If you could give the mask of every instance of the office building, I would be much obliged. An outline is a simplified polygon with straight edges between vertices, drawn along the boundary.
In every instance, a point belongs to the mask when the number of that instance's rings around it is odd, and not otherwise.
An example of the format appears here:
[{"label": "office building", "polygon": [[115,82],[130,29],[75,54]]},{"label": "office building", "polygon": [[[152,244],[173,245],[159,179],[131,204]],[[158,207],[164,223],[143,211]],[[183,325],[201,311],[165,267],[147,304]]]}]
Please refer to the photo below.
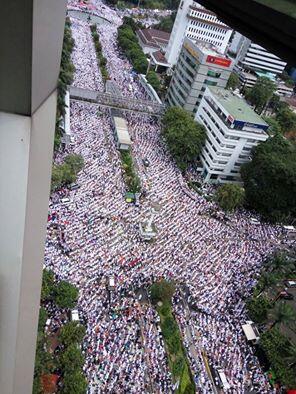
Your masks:
[{"label": "office building", "polygon": [[279,57],[269,52],[258,44],[256,44],[249,39],[236,32],[234,36],[240,36],[240,39],[234,38],[235,46],[230,45],[230,51],[237,51],[236,63],[238,69],[249,69],[257,71],[268,72],[277,75],[282,73],[286,65],[286,62],[282,61]]},{"label": "office building", "polygon": [[201,42],[194,43],[193,41],[185,37],[181,52],[177,64],[168,90],[167,99],[168,103],[172,106],[179,106],[190,112],[196,112],[206,86],[212,86],[225,87],[232,70],[232,60],[223,55],[219,54],[211,45]]},{"label": "office building", "polygon": [[266,72],[266,73],[261,72],[257,71],[248,70],[248,71],[243,70],[239,70],[237,71],[240,82],[242,91],[246,88],[250,88],[254,86],[256,82],[259,77],[265,77],[270,79],[276,86],[276,88],[275,93],[282,97],[289,97],[293,95],[293,87],[287,86],[284,81],[279,78],[276,78],[274,74]]},{"label": "office building", "polygon": [[172,66],[176,64],[185,36],[195,41],[202,41],[207,42],[216,47],[217,51],[222,54],[226,51],[230,37],[231,37],[232,29],[220,21],[213,12],[209,11],[198,3],[192,0],[181,0],[165,55],[168,63]]},{"label": "office building", "polygon": [[268,137],[267,131],[268,125],[247,103],[244,99],[230,91],[215,87],[207,87],[194,119],[205,126],[207,133],[206,143],[203,149],[200,157],[202,166],[200,170],[206,182],[220,183],[241,181],[240,172],[241,165],[249,161],[252,148],[262,141],[265,141]]}]

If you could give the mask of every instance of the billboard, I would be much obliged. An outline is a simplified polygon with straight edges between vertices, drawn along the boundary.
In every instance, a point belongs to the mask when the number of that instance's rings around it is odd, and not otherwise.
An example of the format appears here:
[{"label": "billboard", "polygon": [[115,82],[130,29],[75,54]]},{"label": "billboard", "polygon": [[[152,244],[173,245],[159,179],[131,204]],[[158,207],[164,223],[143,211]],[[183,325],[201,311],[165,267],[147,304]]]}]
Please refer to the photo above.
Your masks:
[{"label": "billboard", "polygon": [[198,52],[193,49],[186,41],[184,44],[184,46],[189,53],[197,60],[199,61],[199,57]]},{"label": "billboard", "polygon": [[231,59],[216,57],[217,56],[208,55],[205,62],[218,65],[224,67],[230,67],[232,61],[231,60]]}]

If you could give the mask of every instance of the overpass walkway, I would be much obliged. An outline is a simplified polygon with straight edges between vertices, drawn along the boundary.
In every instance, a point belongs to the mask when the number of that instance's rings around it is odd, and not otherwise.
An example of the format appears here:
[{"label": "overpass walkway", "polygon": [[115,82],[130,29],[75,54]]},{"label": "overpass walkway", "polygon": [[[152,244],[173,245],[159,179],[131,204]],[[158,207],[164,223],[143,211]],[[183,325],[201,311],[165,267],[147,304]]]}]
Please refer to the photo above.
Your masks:
[{"label": "overpass walkway", "polygon": [[141,113],[150,115],[155,116],[162,116],[166,108],[164,104],[160,104],[149,100],[142,100],[136,99],[120,96],[110,93],[99,92],[91,90],[70,86],[69,89],[71,99],[76,100],[85,101],[98,104],[98,105],[133,112]]}]

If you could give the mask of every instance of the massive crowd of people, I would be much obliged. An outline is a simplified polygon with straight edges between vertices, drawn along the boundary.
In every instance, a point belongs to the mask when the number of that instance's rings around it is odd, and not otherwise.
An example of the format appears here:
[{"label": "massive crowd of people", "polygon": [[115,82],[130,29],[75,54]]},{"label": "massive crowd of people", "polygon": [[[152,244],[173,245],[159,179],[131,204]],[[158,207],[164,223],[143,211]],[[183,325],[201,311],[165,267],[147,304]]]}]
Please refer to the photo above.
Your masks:
[{"label": "massive crowd of people", "polygon": [[[231,215],[230,220],[225,222],[211,216],[208,211],[217,209],[214,204],[191,191],[169,155],[161,138],[159,120],[144,115],[125,113],[132,139],[132,152],[145,197],[141,197],[139,206],[127,204],[124,198],[125,189],[119,152],[116,148],[109,109],[100,108],[95,104],[71,101],[71,130],[75,145],[56,155],[57,162],[70,150],[83,156],[85,165],[78,177],[79,190],[62,189],[51,196],[45,259],[45,266],[53,270],[60,279],[68,280],[79,288],[78,310],[86,322],[87,331],[83,346],[86,358],[84,370],[88,380],[88,393],[172,393],[174,387],[155,310],[139,296],[139,289],[145,289],[157,279],[164,278],[175,281],[178,289],[173,302],[174,312],[182,332],[198,394],[214,392],[214,384],[205,367],[203,354],[207,356],[211,369],[223,368],[230,386],[226,393],[243,393],[247,387],[261,393],[272,393],[271,388],[250,346],[245,340],[241,327],[246,319],[244,299],[250,294],[258,276],[263,259],[277,246],[281,231],[279,227],[264,224],[252,225],[247,214],[243,212]],[[116,31],[121,22],[120,16],[98,0],[92,0],[92,11],[107,18],[111,23],[98,26],[103,52],[108,61],[107,66],[110,77],[119,87],[123,96],[147,99],[132,72],[130,63],[119,53],[116,42]],[[72,31],[75,42],[73,60],[76,70],[73,85],[103,92],[104,86],[98,67],[88,22],[72,18]],[[155,217],[158,238],[152,243],[143,243],[139,231],[139,224],[149,217],[150,208],[156,202],[160,208]],[[114,291],[107,288],[110,276],[115,279]],[[62,203],[61,198],[67,196],[71,203]],[[149,159],[149,167],[143,165],[143,158]],[[77,6],[77,1],[71,0],[69,6]],[[58,228],[63,232],[62,243],[59,234]]]}]

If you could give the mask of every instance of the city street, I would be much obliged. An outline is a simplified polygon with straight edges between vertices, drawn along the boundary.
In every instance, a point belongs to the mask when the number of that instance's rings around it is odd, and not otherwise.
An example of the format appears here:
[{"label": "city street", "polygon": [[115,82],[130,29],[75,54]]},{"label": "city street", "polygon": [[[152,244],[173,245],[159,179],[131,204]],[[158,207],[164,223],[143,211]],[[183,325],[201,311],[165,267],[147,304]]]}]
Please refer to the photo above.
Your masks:
[{"label": "city street", "polygon": [[[140,207],[124,202],[125,186],[119,153],[116,148],[109,110],[94,104],[71,101],[70,116],[73,145],[56,155],[55,161],[59,163],[69,151],[84,156],[85,166],[78,176],[79,189],[74,191],[63,189],[51,196],[50,213],[56,212],[54,222],[64,226],[65,241],[70,251],[67,256],[59,246],[56,236],[48,233],[45,256],[45,266],[53,270],[59,277],[76,285],[79,289],[79,312],[87,320],[87,332],[83,346],[86,358],[84,369],[89,385],[89,393],[172,393],[174,385],[168,365],[156,313],[149,303],[139,301],[133,289],[145,288],[160,278],[176,281],[178,289],[173,307],[184,341],[198,393],[208,394],[222,392],[215,384],[211,371],[223,368],[230,387],[225,393],[244,393],[246,381],[251,379],[254,390],[263,394],[273,392],[240,327],[246,320],[244,300],[251,293],[263,261],[282,241],[280,227],[265,224],[253,225],[247,212],[231,214],[228,224],[208,215],[209,209],[218,210],[217,206],[190,190],[166,149],[160,134],[160,120],[141,114],[125,113],[132,141],[132,152],[146,196],[140,198]],[[116,32],[122,21],[122,16],[98,0],[92,0],[92,12],[109,20],[97,26],[110,77],[119,87],[123,97],[147,100],[146,94],[134,76],[131,65],[117,49]],[[88,20],[71,17],[73,37],[75,41],[73,60],[76,70],[73,86],[104,92],[104,85],[98,66]],[[148,218],[151,205],[156,203],[162,207],[155,216],[155,224],[158,231],[156,241],[149,243],[142,242],[139,233],[139,223]],[[111,275],[115,280],[115,289],[110,300],[105,283]],[[78,1],[71,0],[67,7],[79,9]],[[59,200],[66,195],[72,202],[66,206]],[[181,294],[179,284],[185,284],[189,294]],[[148,158],[150,166],[144,167],[143,158]],[[202,351],[206,354],[209,366],[205,362]],[[189,310],[188,305],[195,307]]]}]

